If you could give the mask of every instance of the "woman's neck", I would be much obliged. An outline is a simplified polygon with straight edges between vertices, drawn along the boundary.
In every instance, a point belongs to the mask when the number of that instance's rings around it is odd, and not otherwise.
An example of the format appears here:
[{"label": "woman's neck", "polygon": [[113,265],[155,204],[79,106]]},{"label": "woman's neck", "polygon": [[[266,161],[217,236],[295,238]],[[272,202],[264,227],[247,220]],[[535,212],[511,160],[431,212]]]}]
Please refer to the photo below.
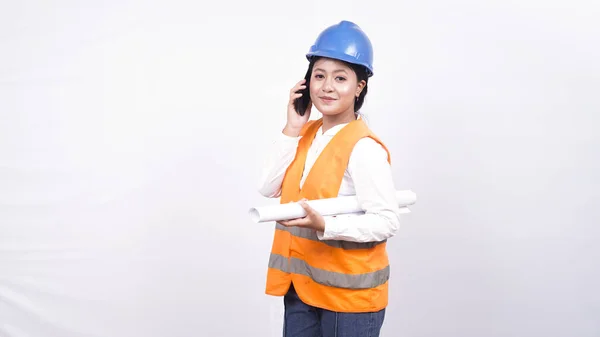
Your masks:
[{"label": "woman's neck", "polygon": [[324,133],[337,125],[349,123],[357,119],[357,115],[352,111],[349,113],[343,113],[335,115],[323,115],[323,119],[322,132]]}]

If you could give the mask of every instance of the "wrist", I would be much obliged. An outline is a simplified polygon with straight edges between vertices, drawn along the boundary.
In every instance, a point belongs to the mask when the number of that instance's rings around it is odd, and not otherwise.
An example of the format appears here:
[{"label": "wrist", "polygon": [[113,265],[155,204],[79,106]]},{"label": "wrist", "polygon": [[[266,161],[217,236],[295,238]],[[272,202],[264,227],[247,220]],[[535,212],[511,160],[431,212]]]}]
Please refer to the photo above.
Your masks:
[{"label": "wrist", "polygon": [[319,226],[318,231],[319,231],[324,233],[326,229],[326,224],[324,219],[322,218],[320,222],[318,228]]},{"label": "wrist", "polygon": [[317,230],[317,236],[319,240],[335,240],[340,238],[336,236],[340,233],[340,225],[336,216],[323,216],[323,225],[321,230]]},{"label": "wrist", "polygon": [[316,229],[317,238],[320,240],[328,240],[329,233],[326,232],[327,228],[326,222],[328,222],[323,218],[322,222],[323,223],[318,226],[316,226],[320,228]]},{"label": "wrist", "polygon": [[291,127],[288,125],[286,125],[282,131],[286,136],[294,137],[298,137],[300,134],[301,128],[297,128]]}]

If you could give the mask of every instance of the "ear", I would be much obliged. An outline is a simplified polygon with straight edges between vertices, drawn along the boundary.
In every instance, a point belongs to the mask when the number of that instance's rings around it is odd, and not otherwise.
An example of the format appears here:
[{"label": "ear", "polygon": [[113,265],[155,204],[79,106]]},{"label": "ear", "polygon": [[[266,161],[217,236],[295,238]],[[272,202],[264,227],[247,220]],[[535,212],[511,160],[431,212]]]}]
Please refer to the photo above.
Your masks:
[{"label": "ear", "polygon": [[366,84],[366,81],[362,80],[357,85],[356,95],[354,95],[358,98],[360,95],[360,94],[364,88]]}]

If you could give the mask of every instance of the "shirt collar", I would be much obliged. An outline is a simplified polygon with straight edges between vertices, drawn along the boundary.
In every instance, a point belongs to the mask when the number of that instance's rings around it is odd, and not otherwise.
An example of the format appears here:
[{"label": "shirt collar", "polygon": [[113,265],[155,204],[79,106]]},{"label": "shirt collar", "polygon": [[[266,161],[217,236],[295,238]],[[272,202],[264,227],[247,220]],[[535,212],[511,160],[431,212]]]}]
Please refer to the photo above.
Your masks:
[{"label": "shirt collar", "polygon": [[[322,131],[322,125],[318,130],[317,135],[321,136],[325,136],[332,137],[335,135],[343,128],[350,123],[342,123],[344,124],[339,124],[331,128],[324,133]],[[361,119],[361,118],[360,114],[357,118],[357,119]]]}]

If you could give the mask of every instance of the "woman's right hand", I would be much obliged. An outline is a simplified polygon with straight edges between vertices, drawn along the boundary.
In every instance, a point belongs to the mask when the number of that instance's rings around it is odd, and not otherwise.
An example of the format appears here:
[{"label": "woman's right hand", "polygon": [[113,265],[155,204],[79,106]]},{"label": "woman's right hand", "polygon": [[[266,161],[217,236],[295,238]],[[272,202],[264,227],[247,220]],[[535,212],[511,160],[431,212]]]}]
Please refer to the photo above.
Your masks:
[{"label": "woman's right hand", "polygon": [[288,104],[287,115],[287,122],[285,127],[283,131],[286,135],[294,137],[298,137],[302,128],[306,124],[310,117],[310,115],[312,104],[309,104],[305,113],[304,116],[300,116],[296,111],[294,106],[294,102],[297,98],[302,97],[303,93],[298,93],[296,92],[307,88],[304,84],[306,80],[302,78],[290,91],[290,96]]}]

